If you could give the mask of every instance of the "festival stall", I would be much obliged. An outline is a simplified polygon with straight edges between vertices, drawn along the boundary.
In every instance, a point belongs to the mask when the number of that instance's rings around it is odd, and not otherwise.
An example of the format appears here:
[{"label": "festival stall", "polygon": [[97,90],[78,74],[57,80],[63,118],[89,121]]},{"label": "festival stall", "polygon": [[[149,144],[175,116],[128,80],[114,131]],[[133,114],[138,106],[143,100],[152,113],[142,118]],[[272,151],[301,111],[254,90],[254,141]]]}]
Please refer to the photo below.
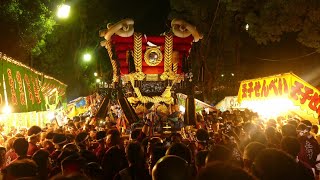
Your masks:
[{"label": "festival stall", "polygon": [[244,106],[243,108],[239,102],[238,104],[238,97],[236,96],[228,96],[226,97],[214,106],[222,112],[229,110],[230,111],[236,109],[244,110]]},{"label": "festival stall", "polygon": [[8,127],[12,126],[21,127],[28,127],[34,125],[44,126],[46,122],[52,120],[59,111],[62,110],[66,102],[66,96],[65,94],[67,85],[53,78],[35,70],[9,57],[4,54],[0,53],[1,66],[0,71],[1,78],[0,85],[0,106],[2,110],[2,114],[0,114],[0,123],[4,124]]},{"label": "festival stall", "polygon": [[[196,112],[200,112],[202,110],[206,110],[208,114],[209,112],[210,111],[216,111],[216,108],[204,102],[197,99],[195,99],[195,106]],[[180,111],[185,112],[185,102],[187,98],[187,95],[180,93],[175,94],[177,95],[177,102],[178,100],[177,104],[179,105]]]},{"label": "festival stall", "polygon": [[295,114],[299,116],[304,119],[307,119],[311,121],[316,124],[319,124],[317,119],[320,113],[320,105],[319,90],[315,88],[296,75],[292,73],[286,73],[282,74],[271,76],[255,79],[247,80],[241,82],[238,94],[238,101],[243,107],[251,109],[256,112],[257,112],[263,117],[269,118],[274,117],[281,115]]}]

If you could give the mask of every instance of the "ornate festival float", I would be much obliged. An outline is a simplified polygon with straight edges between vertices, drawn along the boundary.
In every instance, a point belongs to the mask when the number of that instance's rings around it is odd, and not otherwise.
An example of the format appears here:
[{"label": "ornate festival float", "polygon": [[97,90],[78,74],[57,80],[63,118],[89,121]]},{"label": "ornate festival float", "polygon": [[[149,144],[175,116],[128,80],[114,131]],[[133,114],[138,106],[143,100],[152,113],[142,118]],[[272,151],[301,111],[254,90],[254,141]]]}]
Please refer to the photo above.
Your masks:
[{"label": "ornate festival float", "polygon": [[[134,31],[134,21],[131,19],[125,19],[115,24],[108,24],[107,29],[100,31],[100,37],[106,39],[100,43],[106,48],[113,68],[113,77],[112,81],[114,89],[118,89],[118,101],[120,106],[127,121],[131,124],[139,121],[147,115],[153,112],[165,116],[169,116],[176,111],[179,111],[176,105],[176,93],[181,89],[187,90],[187,98],[185,102],[185,111],[184,122],[188,125],[195,125],[195,101],[193,95],[193,90],[191,81],[192,77],[189,55],[193,44],[199,41],[202,37],[194,26],[180,19],[173,19],[171,22],[171,27],[170,31],[158,36],[150,36]],[[102,105],[97,114],[101,115],[101,111],[105,111],[106,107]],[[109,102],[108,97],[103,100]],[[125,88],[125,93],[122,92]]]},{"label": "ornate festival float", "polygon": [[[64,118],[64,113],[63,108],[66,103],[66,85],[58,80],[52,77],[46,75],[27,66],[0,52],[0,59],[1,63],[0,72],[0,106],[2,111],[0,115],[0,126],[6,128],[16,127],[17,129],[22,128],[26,128],[35,125],[42,127],[44,127],[46,123],[50,123],[54,119]],[[9,129],[3,129],[6,131]]]}]

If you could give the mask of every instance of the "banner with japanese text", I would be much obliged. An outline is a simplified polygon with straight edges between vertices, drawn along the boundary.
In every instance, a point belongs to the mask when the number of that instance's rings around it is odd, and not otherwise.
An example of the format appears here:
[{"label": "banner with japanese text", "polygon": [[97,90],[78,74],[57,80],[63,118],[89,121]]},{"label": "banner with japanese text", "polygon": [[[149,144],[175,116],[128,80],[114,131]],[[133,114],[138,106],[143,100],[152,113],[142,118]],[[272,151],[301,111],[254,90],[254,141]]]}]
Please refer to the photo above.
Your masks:
[{"label": "banner with japanese text", "polygon": [[5,85],[9,105],[12,106],[14,112],[25,112],[27,109],[27,105],[25,93],[23,84],[23,80],[22,78],[25,72],[24,68],[5,61],[3,64]]},{"label": "banner with japanese text", "polygon": [[272,76],[255,79],[242,81],[238,93],[238,99],[239,103],[245,100],[266,100],[276,98],[287,98],[291,100],[294,104],[294,105],[298,106],[303,110],[308,112],[308,114],[312,114],[313,117],[316,118],[320,115],[320,91],[291,72],[283,74]]},{"label": "banner with japanese text", "polygon": [[62,108],[62,104],[64,103],[66,108],[66,85],[59,81],[49,76],[47,76],[5,55],[0,52],[0,58],[1,62],[0,67],[0,73],[1,77],[0,86],[0,107],[1,109],[7,104],[11,110],[12,113],[28,112],[33,111],[47,111],[45,97],[47,97],[53,101],[56,108],[60,103]]}]

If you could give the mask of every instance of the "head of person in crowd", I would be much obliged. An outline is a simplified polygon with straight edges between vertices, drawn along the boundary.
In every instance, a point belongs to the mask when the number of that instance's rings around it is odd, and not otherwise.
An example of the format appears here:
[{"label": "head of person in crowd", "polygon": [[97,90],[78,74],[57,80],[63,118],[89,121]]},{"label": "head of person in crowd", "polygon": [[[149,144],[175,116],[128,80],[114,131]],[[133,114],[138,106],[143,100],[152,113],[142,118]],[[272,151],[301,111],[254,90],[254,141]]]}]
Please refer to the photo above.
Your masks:
[{"label": "head of person in crowd", "polygon": [[106,134],[107,134],[106,131],[98,131],[96,134],[96,138],[95,136],[96,141],[100,144],[105,144]]},{"label": "head of person in crowd", "polygon": [[97,131],[95,128],[91,128],[89,132],[89,135],[90,139],[95,139]]},{"label": "head of person in crowd", "polygon": [[166,148],[162,145],[156,145],[158,146],[153,146],[149,156],[148,163],[149,174],[151,175],[152,174],[152,170],[157,161],[164,156],[165,156],[166,150]]},{"label": "head of person in crowd", "polygon": [[51,131],[50,131],[46,133],[45,140],[47,140],[52,141],[55,134]]},{"label": "head of person in crowd", "polygon": [[284,137],[281,142],[281,149],[286,152],[290,155],[295,159],[296,159],[300,151],[300,146],[301,146],[299,141],[296,137],[286,136],[288,137]]},{"label": "head of person in crowd", "polygon": [[16,154],[21,158],[27,157],[28,147],[29,146],[28,141],[24,138],[18,138],[14,141],[13,146],[13,148]]},{"label": "head of person in crowd", "polygon": [[41,150],[36,151],[32,157],[32,161],[33,159],[36,164],[37,164],[39,172],[39,177],[40,179],[44,179],[48,178],[49,171],[51,170],[51,166],[50,155],[48,151],[39,149]]},{"label": "head of person in crowd", "polygon": [[199,150],[203,150],[207,149],[209,141],[209,132],[208,134],[207,130],[203,129],[198,129],[196,132],[196,141],[197,149]]},{"label": "head of person in crowd", "polygon": [[62,149],[65,153],[65,151],[70,152],[76,152],[74,153],[80,152],[80,147],[77,145],[73,143],[69,143],[65,145],[64,145]]},{"label": "head of person in crowd", "polygon": [[42,146],[44,150],[46,150],[50,153],[52,153],[55,149],[55,147],[52,141],[46,140],[42,142]]},{"label": "head of person in crowd", "polygon": [[281,133],[280,133],[272,126],[268,127],[267,127],[265,131],[266,136],[268,143],[269,147],[279,147],[281,140],[282,136]]},{"label": "head of person in crowd", "polygon": [[234,179],[241,180],[255,180],[256,178],[248,173],[242,169],[225,162],[215,162],[208,164],[205,168],[200,171],[198,175],[197,180],[217,179],[230,180],[236,180]]},{"label": "head of person in crowd", "polygon": [[18,160],[13,162],[1,170],[3,177],[3,179],[9,180],[20,179],[37,179],[38,173],[38,168],[35,162],[29,159],[21,159],[23,160]]},{"label": "head of person in crowd", "polygon": [[125,150],[127,159],[130,166],[135,166],[144,167],[146,162],[144,156],[143,148],[142,147],[139,142],[130,142],[127,146]]},{"label": "head of person in crowd", "polygon": [[268,128],[269,127],[273,127],[276,128],[277,127],[277,123],[275,119],[269,119],[266,124]]},{"label": "head of person in crowd", "polygon": [[219,121],[216,117],[212,117],[208,120],[211,121],[211,128],[214,132],[218,132],[219,130],[219,126],[220,128],[219,124],[220,126]]},{"label": "head of person in crowd", "polygon": [[228,162],[232,159],[232,151],[226,147],[221,145],[214,145],[211,150],[208,154],[206,158],[206,164],[217,161]]},{"label": "head of person in crowd", "polygon": [[34,144],[38,144],[36,143],[40,142],[40,137],[42,130],[39,126],[31,126],[28,130],[29,143],[30,142]]},{"label": "head of person in crowd", "polygon": [[61,150],[62,149],[64,145],[68,143],[68,141],[65,135],[63,134],[54,134],[52,142],[54,143],[55,147],[57,150]]},{"label": "head of person in crowd", "polygon": [[267,144],[267,139],[265,133],[259,130],[256,131],[252,132],[251,131],[250,138],[252,142],[259,142],[263,144]]},{"label": "head of person in crowd", "polygon": [[161,158],[156,164],[153,168],[152,173],[152,179],[155,180],[190,180],[191,178],[190,168],[188,162],[181,158],[177,156],[172,155],[168,155]]},{"label": "head of person in crowd", "polygon": [[296,137],[297,135],[296,127],[294,125],[287,123],[289,124],[286,124],[281,127],[282,135],[284,137],[289,136]]},{"label": "head of person in crowd", "polygon": [[299,123],[302,123],[306,125],[307,126],[307,130],[310,131],[311,131],[312,127],[312,123],[308,120],[303,120]]},{"label": "head of person in crowd", "polygon": [[173,143],[178,143],[182,142],[183,139],[181,134],[176,132],[173,132],[170,137],[170,142]]},{"label": "head of person in crowd", "polygon": [[84,169],[84,173],[86,176],[87,177],[92,180],[102,180],[103,178],[103,171],[102,167],[97,163],[95,162],[91,162],[87,164],[86,165]]},{"label": "head of person in crowd", "polygon": [[107,143],[107,147],[109,147],[109,148],[113,146],[120,145],[121,143],[121,136],[120,132],[116,129],[110,129],[107,134],[106,143]]},{"label": "head of person in crowd", "polygon": [[147,145],[146,150],[147,150],[146,154],[149,155],[151,152],[153,148],[153,147],[158,146],[162,146],[163,144],[163,140],[161,138],[157,137],[153,137],[149,139],[147,139]]},{"label": "head of person in crowd", "polygon": [[114,176],[121,170],[128,167],[128,163],[127,161],[125,152],[117,146],[113,146],[107,150],[102,160],[101,166],[102,166],[104,173],[104,178],[107,179],[113,179]]},{"label": "head of person in crowd", "polygon": [[6,150],[9,151],[13,149],[13,144],[15,140],[16,139],[18,139],[16,137],[12,137],[8,139],[6,143]]},{"label": "head of person in crowd", "polygon": [[76,137],[75,140],[76,144],[81,148],[79,149],[88,149],[89,145],[89,137],[88,133],[84,132],[80,132]]},{"label": "head of person in crowd", "polygon": [[297,133],[299,137],[308,137],[310,133],[310,129],[307,127],[308,126],[303,123],[300,123],[297,128]]},{"label": "head of person in crowd", "polygon": [[167,148],[166,155],[174,155],[180,157],[189,163],[192,163],[192,155],[191,151],[185,144],[181,143],[176,143],[172,144],[168,149]]},{"label": "head of person in crowd", "polygon": [[78,155],[77,154],[73,154],[73,155],[66,157],[61,163],[61,171],[63,175],[70,175],[72,174],[81,172],[82,174],[84,171],[84,169],[86,164],[84,159]]},{"label": "head of person in crowd", "polygon": [[245,124],[244,122],[243,128],[245,135],[248,136],[253,132],[255,132],[257,130],[257,126],[251,122],[246,122]]},{"label": "head of person in crowd", "polygon": [[289,155],[281,150],[275,149],[269,148],[271,149],[266,149],[261,151],[257,156],[254,161],[252,165],[252,171],[255,176],[260,179],[264,180],[285,179],[297,179],[297,166],[295,160]]},{"label": "head of person in crowd", "polygon": [[311,132],[315,135],[317,135],[319,130],[319,129],[318,125],[312,125]]},{"label": "head of person in crowd", "polygon": [[141,129],[135,129],[131,132],[130,136],[130,140],[134,141],[137,140],[141,133]]},{"label": "head of person in crowd", "polygon": [[295,118],[292,118],[288,120],[287,124],[290,124],[294,126],[295,128],[296,129],[300,121],[299,120]]},{"label": "head of person in crowd", "polygon": [[245,148],[243,153],[244,167],[245,170],[250,171],[251,169],[252,164],[254,161],[257,155],[263,150],[267,148],[266,145],[263,144],[258,142],[250,142]]},{"label": "head of person in crowd", "polygon": [[66,133],[65,135],[68,141],[68,142],[73,143],[75,142],[76,136],[74,134]]},{"label": "head of person in crowd", "polygon": [[209,152],[208,150],[201,150],[203,151],[198,151],[195,157],[195,164],[198,172],[203,168],[205,167],[206,158]]}]

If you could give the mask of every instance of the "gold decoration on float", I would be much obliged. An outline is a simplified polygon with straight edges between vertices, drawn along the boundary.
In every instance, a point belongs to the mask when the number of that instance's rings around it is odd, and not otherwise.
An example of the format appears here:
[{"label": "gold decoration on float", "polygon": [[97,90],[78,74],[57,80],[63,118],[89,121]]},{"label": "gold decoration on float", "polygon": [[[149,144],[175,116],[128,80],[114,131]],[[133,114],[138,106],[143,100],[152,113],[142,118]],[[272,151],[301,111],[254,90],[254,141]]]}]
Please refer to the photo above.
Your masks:
[{"label": "gold decoration on float", "polygon": [[142,71],[142,34],[140,33],[134,33],[134,63],[136,72],[132,74],[134,74],[135,79],[139,80],[143,80],[145,78],[145,74]]},{"label": "gold decoration on float", "polygon": [[145,53],[144,58],[145,62],[150,66],[156,66],[160,64],[162,60],[163,56],[161,50],[159,48],[153,47],[154,48],[147,47],[147,49]]},{"label": "gold decoration on float", "polygon": [[107,40],[106,43],[106,48],[108,52],[108,54],[110,58],[111,63],[113,72],[113,83],[118,82],[119,80],[119,78],[117,72],[117,64],[115,60],[113,59],[112,58],[113,54],[112,52],[112,48],[110,40]]},{"label": "gold decoration on float", "polygon": [[168,72],[172,71],[172,59],[173,43],[173,35],[171,34],[167,34],[169,35],[165,35],[165,41],[164,58],[164,72]]}]

